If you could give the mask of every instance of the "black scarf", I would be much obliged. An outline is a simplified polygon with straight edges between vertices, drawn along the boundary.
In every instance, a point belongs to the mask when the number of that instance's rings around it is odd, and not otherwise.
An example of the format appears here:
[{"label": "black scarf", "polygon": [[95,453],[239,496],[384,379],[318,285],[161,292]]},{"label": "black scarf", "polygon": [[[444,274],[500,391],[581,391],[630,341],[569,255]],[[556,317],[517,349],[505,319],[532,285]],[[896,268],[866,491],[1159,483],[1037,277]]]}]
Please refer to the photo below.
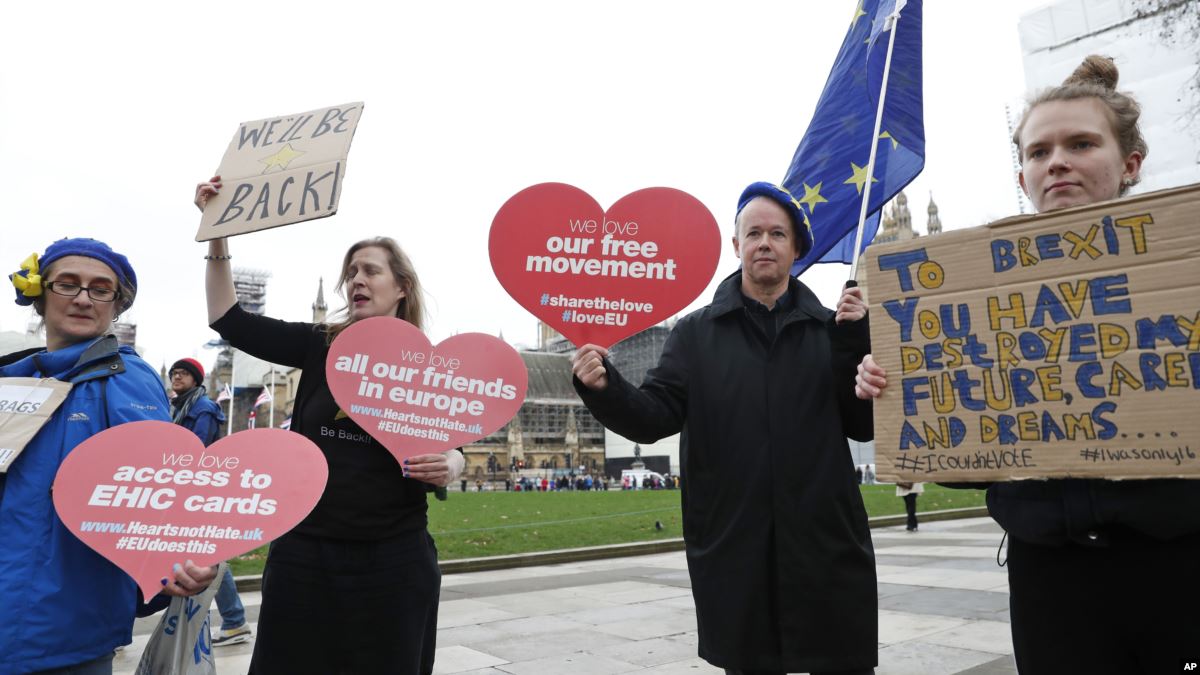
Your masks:
[{"label": "black scarf", "polygon": [[178,395],[172,400],[173,411],[172,412],[172,423],[181,425],[193,405],[200,396],[206,395],[206,388],[202,385],[198,385],[185,393]]}]

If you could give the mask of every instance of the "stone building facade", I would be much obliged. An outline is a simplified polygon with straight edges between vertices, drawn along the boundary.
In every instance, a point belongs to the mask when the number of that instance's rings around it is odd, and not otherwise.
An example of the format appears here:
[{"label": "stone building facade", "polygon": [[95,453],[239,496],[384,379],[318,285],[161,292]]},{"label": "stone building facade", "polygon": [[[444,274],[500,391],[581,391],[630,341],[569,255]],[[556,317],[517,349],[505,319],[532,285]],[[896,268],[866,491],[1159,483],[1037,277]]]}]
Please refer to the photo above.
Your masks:
[{"label": "stone building facade", "polygon": [[463,448],[467,463],[463,477],[469,480],[503,480],[520,470],[548,476],[561,472],[601,473],[605,468],[604,429],[590,413],[576,394],[571,383],[570,354],[541,351],[520,352],[529,376],[526,398],[514,419],[492,434]]}]

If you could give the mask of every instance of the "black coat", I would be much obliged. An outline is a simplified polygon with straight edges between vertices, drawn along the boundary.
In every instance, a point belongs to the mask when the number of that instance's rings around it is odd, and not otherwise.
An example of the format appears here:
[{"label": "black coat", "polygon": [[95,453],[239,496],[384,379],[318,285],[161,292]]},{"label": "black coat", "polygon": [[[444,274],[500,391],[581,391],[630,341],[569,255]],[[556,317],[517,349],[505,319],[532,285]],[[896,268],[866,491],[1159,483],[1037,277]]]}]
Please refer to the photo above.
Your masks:
[{"label": "black coat", "polygon": [[609,386],[602,392],[587,391],[576,378],[575,386],[591,411],[606,427],[636,442],[652,442],[680,431],[684,538],[697,613],[700,657],[721,668],[808,672],[873,667],[877,660],[877,600],[873,548],[846,437],[867,440],[872,437],[871,406],[853,395],[855,367],[870,348],[866,320],[839,326],[808,288],[793,278],[773,345],[749,313],[740,290],[740,271],[722,281],[712,304],[681,319],[670,334],[658,363],[638,390],[607,363]]}]

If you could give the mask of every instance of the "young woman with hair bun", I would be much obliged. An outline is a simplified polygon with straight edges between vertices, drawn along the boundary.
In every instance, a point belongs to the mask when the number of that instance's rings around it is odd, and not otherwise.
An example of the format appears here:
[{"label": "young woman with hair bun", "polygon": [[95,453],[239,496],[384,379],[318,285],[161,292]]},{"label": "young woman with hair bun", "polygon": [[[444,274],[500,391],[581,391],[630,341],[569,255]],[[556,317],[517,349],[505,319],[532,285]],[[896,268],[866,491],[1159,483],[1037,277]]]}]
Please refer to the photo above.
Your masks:
[{"label": "young woman with hair bun", "polygon": [[[1200,657],[1200,481],[1175,479],[1113,481],[1090,479],[1051,479],[991,483],[986,489],[990,515],[1007,531],[1011,629],[1018,671],[1025,675],[1076,673],[1114,674],[1179,672],[1180,659]],[[1109,58],[1091,55],[1064,82],[1033,97],[1012,138],[1020,153],[1020,184],[1039,213],[1119,198],[1137,183],[1148,149],[1139,127],[1140,106],[1130,95],[1117,91],[1118,68]],[[868,355],[859,367],[856,392],[860,398],[876,398],[887,385],[886,374]]]}]

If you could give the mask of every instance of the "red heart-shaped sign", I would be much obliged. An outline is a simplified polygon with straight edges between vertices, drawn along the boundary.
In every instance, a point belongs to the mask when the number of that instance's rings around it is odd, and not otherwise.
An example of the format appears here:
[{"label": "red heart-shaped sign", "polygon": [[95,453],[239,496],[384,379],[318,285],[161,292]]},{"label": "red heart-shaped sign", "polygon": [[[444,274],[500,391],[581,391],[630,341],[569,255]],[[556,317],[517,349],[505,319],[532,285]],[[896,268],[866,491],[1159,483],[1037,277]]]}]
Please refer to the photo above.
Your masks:
[{"label": "red heart-shaped sign", "polygon": [[88,439],[71,451],[58,470],[53,488],[53,503],[61,521],[75,536],[130,575],[148,600],[161,590],[163,577],[173,577],[172,566],[190,559],[198,565],[212,565],[264,545],[296,526],[315,506],[325,487],[328,471],[326,460],[315,444],[298,434],[275,429],[250,430],[231,435],[206,448],[192,432],[178,425],[157,421],[140,421],[115,426]]},{"label": "red heart-shaped sign", "polygon": [[508,293],[522,306],[576,344],[595,343],[606,347],[662,321],[683,309],[705,289],[717,267],[720,245],[719,229],[713,216],[701,202],[682,191],[662,187],[643,189],[624,196],[605,212],[588,193],[567,184],[548,183],[531,186],[510,198],[494,217],[488,246],[494,274]]},{"label": "red heart-shaped sign", "polygon": [[514,416],[524,401],[528,375],[520,355],[504,341],[482,333],[466,333],[451,337],[434,346],[420,330],[405,321],[385,316],[359,320],[341,332],[331,345],[326,364],[326,377],[335,401],[352,420],[389,450],[400,461],[416,455],[438,452],[468,444],[500,428]]}]

